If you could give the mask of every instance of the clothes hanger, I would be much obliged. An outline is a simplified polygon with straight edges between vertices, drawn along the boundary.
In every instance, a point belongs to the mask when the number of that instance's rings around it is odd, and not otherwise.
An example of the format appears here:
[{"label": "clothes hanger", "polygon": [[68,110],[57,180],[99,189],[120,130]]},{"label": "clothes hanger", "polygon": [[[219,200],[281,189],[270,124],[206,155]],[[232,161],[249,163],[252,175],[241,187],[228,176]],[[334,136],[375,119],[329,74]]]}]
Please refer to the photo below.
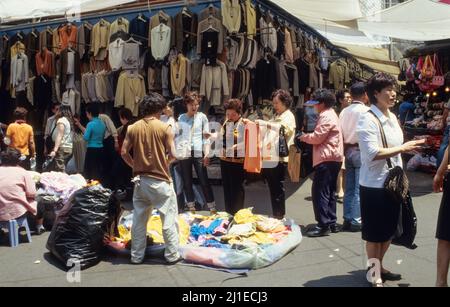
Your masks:
[{"label": "clothes hanger", "polygon": [[38,36],[36,33],[36,29],[34,28],[33,27],[31,32],[30,32],[36,39]]},{"label": "clothes hanger", "polygon": [[[142,43],[136,40],[132,37],[131,37],[125,42],[128,43],[135,43],[139,45],[142,45]],[[126,33],[125,31],[124,33]]]},{"label": "clothes hanger", "polygon": [[182,11],[182,14],[188,17],[191,17],[192,19],[192,15],[191,13],[187,7],[184,7]]},{"label": "clothes hanger", "polygon": [[148,22],[147,21],[143,16],[142,13],[139,13],[138,18],[140,20],[144,22]]}]

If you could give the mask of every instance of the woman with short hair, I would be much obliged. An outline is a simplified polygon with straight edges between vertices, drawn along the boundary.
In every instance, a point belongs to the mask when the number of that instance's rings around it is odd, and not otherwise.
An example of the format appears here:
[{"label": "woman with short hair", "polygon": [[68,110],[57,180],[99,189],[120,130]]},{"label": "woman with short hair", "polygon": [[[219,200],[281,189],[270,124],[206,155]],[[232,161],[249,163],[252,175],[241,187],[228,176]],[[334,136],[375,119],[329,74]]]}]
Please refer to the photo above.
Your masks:
[{"label": "woman with short hair", "polygon": [[[361,115],[357,130],[359,138],[359,147],[361,151],[360,186],[360,197],[362,228],[362,239],[366,241],[366,252],[369,260],[378,262],[378,266],[380,279],[372,281],[374,286],[382,287],[385,280],[397,281],[401,279],[401,275],[389,272],[383,265],[383,260],[392,240],[396,234],[402,204],[392,198],[383,187],[389,172],[388,159],[390,160],[393,167],[403,167],[401,154],[419,149],[424,140],[404,143],[403,132],[396,117],[390,110],[396,103],[395,79],[386,73],[376,73],[367,83],[367,91],[371,104],[370,111]],[[388,148],[384,148],[382,138],[383,129]]]},{"label": "woman with short hair", "polygon": [[186,94],[184,98],[184,102],[187,108],[187,112],[180,115],[178,122],[182,133],[181,137],[183,148],[176,148],[184,152],[177,152],[178,155],[182,154],[178,159],[180,163],[185,196],[187,201],[187,206],[190,211],[195,211],[195,197],[193,183],[192,168],[194,167],[209,209],[212,213],[216,213],[216,208],[214,196],[209,180],[206,167],[209,165],[210,145],[209,140],[205,137],[205,133],[209,133],[209,121],[205,114],[199,111],[201,99],[197,92],[193,91]]}]

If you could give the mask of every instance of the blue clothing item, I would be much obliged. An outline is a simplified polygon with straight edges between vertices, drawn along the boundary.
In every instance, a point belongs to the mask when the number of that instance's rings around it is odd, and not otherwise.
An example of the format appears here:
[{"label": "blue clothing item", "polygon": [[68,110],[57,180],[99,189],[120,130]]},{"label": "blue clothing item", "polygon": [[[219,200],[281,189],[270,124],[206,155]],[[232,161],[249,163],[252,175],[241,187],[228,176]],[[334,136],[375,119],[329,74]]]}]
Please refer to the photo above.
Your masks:
[{"label": "blue clothing item", "polygon": [[445,151],[449,144],[450,126],[447,126],[445,130],[441,145],[439,150],[437,154],[437,168],[439,168],[441,164],[445,154]]},{"label": "blue clothing item", "polygon": [[188,141],[191,147],[191,151],[199,152],[203,152],[203,145],[210,144],[210,141],[204,138],[203,135],[204,132],[210,132],[208,119],[205,114],[199,112],[193,117],[189,117],[186,113],[179,116],[178,124],[181,130],[181,135],[177,136],[177,142],[182,141]]},{"label": "blue clothing item", "polygon": [[408,122],[414,120],[415,116],[414,112],[415,108],[415,104],[409,101],[405,101],[401,103],[399,107],[399,113],[400,121],[402,124],[406,122]]},{"label": "blue clothing item", "polygon": [[87,147],[90,148],[103,148],[103,142],[106,130],[106,125],[98,117],[94,117],[88,124],[86,128],[86,130],[83,137],[84,139],[87,143]]},{"label": "blue clothing item", "polygon": [[306,128],[307,129],[306,132],[312,132],[314,131],[317,124],[318,118],[319,120],[319,115],[315,109],[314,107],[305,107]]},{"label": "blue clothing item", "polygon": [[199,236],[206,235],[210,235],[214,234],[216,228],[217,228],[221,225],[223,220],[221,219],[215,219],[208,228],[196,224],[191,227],[191,236],[195,238],[197,240]]},{"label": "blue clothing item", "polygon": [[207,240],[200,246],[203,247],[221,248],[224,249],[229,249],[232,247],[228,244],[224,244],[219,242],[220,241],[212,240]]},{"label": "blue clothing item", "polygon": [[356,148],[350,148],[346,151],[345,156],[345,183],[344,208],[344,220],[349,222],[354,225],[361,225],[360,193],[359,184],[359,179],[361,163],[361,153],[359,149],[355,147]]}]

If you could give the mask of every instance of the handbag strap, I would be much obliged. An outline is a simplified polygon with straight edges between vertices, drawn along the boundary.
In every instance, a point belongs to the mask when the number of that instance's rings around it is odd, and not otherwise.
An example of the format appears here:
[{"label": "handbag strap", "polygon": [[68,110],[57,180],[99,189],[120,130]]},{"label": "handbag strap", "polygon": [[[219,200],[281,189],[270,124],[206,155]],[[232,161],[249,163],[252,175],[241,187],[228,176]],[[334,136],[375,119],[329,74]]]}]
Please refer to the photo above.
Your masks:
[{"label": "handbag strap", "polygon": [[442,70],[441,68],[437,54],[435,52],[433,60],[434,63],[433,63],[435,70],[436,71],[435,76],[443,76]]},{"label": "handbag strap", "polygon": [[[386,136],[383,128],[382,125],[381,121],[375,113],[371,110],[368,111],[376,118],[378,125],[380,129],[381,136],[383,145],[383,148],[388,148]],[[389,169],[392,169],[393,167],[390,157],[386,159]]]}]

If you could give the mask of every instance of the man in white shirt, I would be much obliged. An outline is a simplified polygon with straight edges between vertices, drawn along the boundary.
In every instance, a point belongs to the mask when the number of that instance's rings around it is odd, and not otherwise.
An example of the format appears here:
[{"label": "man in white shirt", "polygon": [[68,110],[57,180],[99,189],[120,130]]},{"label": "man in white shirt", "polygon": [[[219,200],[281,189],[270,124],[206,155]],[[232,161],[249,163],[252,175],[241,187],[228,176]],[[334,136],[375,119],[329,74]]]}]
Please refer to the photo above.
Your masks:
[{"label": "man in white shirt", "polygon": [[359,185],[359,176],[361,164],[361,156],[358,141],[357,127],[361,114],[366,113],[369,109],[368,105],[369,101],[366,91],[364,82],[358,82],[351,87],[350,92],[352,99],[352,104],[345,108],[340,114],[340,124],[343,135],[344,141],[345,162],[346,172],[345,182],[346,182],[344,201],[344,220],[343,231],[349,231],[356,232],[361,230],[361,217],[360,208]]}]

